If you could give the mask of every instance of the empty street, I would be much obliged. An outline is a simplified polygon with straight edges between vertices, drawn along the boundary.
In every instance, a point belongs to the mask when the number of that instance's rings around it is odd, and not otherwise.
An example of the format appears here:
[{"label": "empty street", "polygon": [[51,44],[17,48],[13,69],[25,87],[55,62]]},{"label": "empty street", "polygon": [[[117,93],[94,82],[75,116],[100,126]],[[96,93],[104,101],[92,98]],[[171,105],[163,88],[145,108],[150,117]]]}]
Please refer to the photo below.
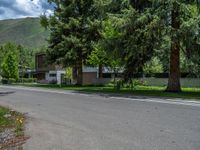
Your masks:
[{"label": "empty street", "polygon": [[88,94],[54,90],[46,90],[38,88],[29,88],[0,86],[0,105],[9,107],[22,113],[26,113],[27,117],[26,134],[30,136],[30,138],[24,146],[24,150],[200,150],[200,102],[181,100],[176,100],[142,97],[128,97],[130,98],[116,97],[115,95],[95,94]]}]

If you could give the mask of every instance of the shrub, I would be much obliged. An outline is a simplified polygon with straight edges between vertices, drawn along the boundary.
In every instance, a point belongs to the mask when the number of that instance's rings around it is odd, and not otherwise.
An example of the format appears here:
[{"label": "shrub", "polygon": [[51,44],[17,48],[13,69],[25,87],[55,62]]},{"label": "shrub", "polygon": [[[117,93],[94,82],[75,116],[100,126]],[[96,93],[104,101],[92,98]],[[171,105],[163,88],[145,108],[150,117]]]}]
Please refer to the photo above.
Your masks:
[{"label": "shrub", "polygon": [[16,81],[19,83],[32,83],[37,82],[37,79],[35,78],[21,78]]},{"label": "shrub", "polygon": [[120,80],[116,82],[115,88],[116,90],[120,90],[123,85],[123,82]]},{"label": "shrub", "polygon": [[16,79],[11,78],[9,79],[4,78],[1,80],[2,84],[9,84],[16,83]]},{"label": "shrub", "polygon": [[9,78],[11,79],[8,79],[8,83],[11,84],[18,82],[17,81],[17,80],[13,78]]},{"label": "shrub", "polygon": [[146,86],[147,84],[147,82],[143,80],[134,80],[133,83],[134,86]]},{"label": "shrub", "polygon": [[1,80],[2,84],[8,84],[8,79],[3,79]]},{"label": "shrub", "polygon": [[57,80],[52,80],[48,83],[50,84],[54,84],[53,85],[57,84]]}]

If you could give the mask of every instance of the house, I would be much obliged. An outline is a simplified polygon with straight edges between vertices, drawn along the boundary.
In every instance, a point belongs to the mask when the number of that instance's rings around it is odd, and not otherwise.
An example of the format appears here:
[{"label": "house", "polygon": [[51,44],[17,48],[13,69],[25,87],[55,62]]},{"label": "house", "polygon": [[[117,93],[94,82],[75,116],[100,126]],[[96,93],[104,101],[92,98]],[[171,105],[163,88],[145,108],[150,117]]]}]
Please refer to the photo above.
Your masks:
[{"label": "house", "polygon": [[34,75],[34,69],[33,71],[30,67],[24,66],[19,65],[18,67],[19,71],[19,77],[22,78],[32,78]]},{"label": "house", "polygon": [[37,53],[35,56],[35,71],[36,77],[39,83],[48,83],[57,84],[61,84],[63,79],[64,79],[65,70],[62,66],[53,64],[48,64],[47,60],[46,55],[45,53]]},{"label": "house", "polygon": [[94,84],[98,78],[98,68],[96,67],[84,66],[83,69],[83,84],[85,85]]},{"label": "house", "polygon": [[[47,58],[45,53],[37,53],[35,56],[35,75],[39,83],[46,83],[61,84],[66,83],[65,79],[64,78],[66,68],[62,67],[64,66],[52,64],[48,64]],[[94,84],[98,78],[98,69],[99,68],[95,67],[84,66],[83,69],[83,84],[87,85],[90,84]],[[75,84],[76,82],[75,75],[73,75],[73,82],[71,83]]]},{"label": "house", "polygon": [[[65,68],[61,65],[52,64],[48,64],[46,53],[42,52],[43,53],[37,53],[35,56],[35,75],[39,83],[48,83],[61,84],[65,84],[66,82],[64,78],[64,76],[66,72],[66,68]],[[102,68],[103,74],[103,78],[99,78],[99,69],[98,67],[88,66],[83,66],[83,84],[85,85],[98,84],[102,84],[109,83],[114,77],[114,71],[108,67],[104,67]],[[76,84],[76,72],[73,71],[73,79],[72,84]],[[119,74],[123,71],[118,71],[121,72],[117,74]]]}]

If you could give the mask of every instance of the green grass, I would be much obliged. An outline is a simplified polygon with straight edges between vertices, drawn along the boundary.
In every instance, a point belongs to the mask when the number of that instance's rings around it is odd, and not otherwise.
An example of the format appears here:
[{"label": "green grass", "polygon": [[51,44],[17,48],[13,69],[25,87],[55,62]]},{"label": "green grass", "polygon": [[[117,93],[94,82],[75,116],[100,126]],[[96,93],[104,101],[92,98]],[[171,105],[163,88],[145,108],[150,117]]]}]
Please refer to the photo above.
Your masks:
[{"label": "green grass", "polygon": [[56,89],[71,90],[78,92],[100,93],[104,93],[123,94],[127,94],[139,96],[148,96],[157,97],[176,98],[191,99],[195,99],[200,100],[200,88],[182,88],[182,92],[178,93],[173,93],[165,92],[165,88],[167,87],[146,86],[137,86],[133,89],[127,88],[123,88],[120,90],[115,90],[112,85],[102,86],[64,86],[60,87],[59,85],[55,85],[39,84],[25,84],[22,86],[37,87],[52,89]]},{"label": "green grass", "polygon": [[5,129],[10,128],[14,128],[15,130],[16,137],[17,136],[23,136],[24,134],[23,130],[24,122],[25,119],[23,115],[17,112],[13,111],[9,110],[11,109],[5,108],[0,106],[0,132],[3,132]]}]

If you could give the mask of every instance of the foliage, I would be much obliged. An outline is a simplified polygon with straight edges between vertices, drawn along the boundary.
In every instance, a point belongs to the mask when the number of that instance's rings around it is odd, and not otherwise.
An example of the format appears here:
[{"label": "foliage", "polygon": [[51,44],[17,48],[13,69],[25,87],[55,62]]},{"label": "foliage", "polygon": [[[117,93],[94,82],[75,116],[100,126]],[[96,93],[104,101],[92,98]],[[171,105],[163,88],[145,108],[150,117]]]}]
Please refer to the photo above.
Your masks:
[{"label": "foliage", "polygon": [[108,56],[106,52],[102,47],[100,44],[94,44],[93,47],[94,49],[88,57],[87,61],[88,63],[96,66],[101,64],[104,65],[109,65],[109,60]]},{"label": "foliage", "polygon": [[11,43],[9,43],[5,44],[3,47],[2,46],[0,50],[2,51],[3,57],[2,55],[2,60],[0,66],[1,64],[1,76],[7,79],[13,78],[14,79],[18,79],[18,73],[19,75],[18,70],[19,72],[18,67],[18,63],[19,59],[17,46],[15,44]]},{"label": "foliage", "polygon": [[[193,56],[189,58],[183,54],[180,56],[182,56],[181,59],[181,67],[180,65],[182,72],[189,73],[189,76],[187,77],[198,77],[199,79],[200,75],[200,62],[199,64],[200,58],[200,54],[199,54],[194,55],[193,53]],[[197,53],[196,51],[195,53]]]},{"label": "foliage", "polygon": [[146,63],[145,64],[143,70],[145,71],[143,72],[149,74],[156,73],[162,73],[163,71],[163,67],[161,62],[157,57],[153,57],[151,60]]},{"label": "foliage", "polygon": [[[24,115],[9,109],[8,108],[0,107],[0,133],[3,132],[8,129],[14,129],[11,134],[14,134],[12,135],[16,137],[14,138],[20,137],[22,140],[22,138],[24,135],[24,131],[25,117]],[[13,148],[13,145],[18,144],[19,140],[16,144],[16,142],[8,144],[4,142],[0,144],[1,149],[8,149],[12,146]],[[24,140],[26,139],[24,136]]]},{"label": "foliage", "polygon": [[[49,2],[55,3],[55,8],[54,15],[49,17],[41,16],[41,24],[50,29],[51,33],[48,52],[49,60],[63,64],[67,66],[78,68],[78,76],[82,78],[82,66],[86,64],[99,65],[105,65],[111,67],[115,72],[120,70],[124,71],[124,81],[131,83],[134,73],[141,73],[145,72],[149,73],[162,72],[169,72],[169,78],[168,91],[180,91],[180,68],[184,71],[191,71],[198,75],[200,52],[200,17],[199,13],[200,9],[200,0],[194,0],[187,1],[183,0],[133,0],[108,0],[104,1],[90,0],[81,1],[75,0],[64,1],[54,0],[49,0]],[[187,66],[183,63],[187,61]],[[180,65],[180,57],[181,59],[181,68]],[[191,70],[192,67],[196,69]]]},{"label": "foliage", "polygon": [[23,45],[18,45],[17,47],[19,58],[19,67],[20,65],[22,69],[33,68],[34,68],[34,64],[35,66],[34,61],[35,57],[35,53],[32,48],[31,50],[30,48],[28,49],[22,46]]},{"label": "foliage", "polygon": [[3,78],[9,79],[12,78],[17,80],[19,78],[19,74],[18,65],[16,53],[15,55],[13,52],[9,52],[5,58],[1,66],[2,67],[2,71],[1,73]]},{"label": "foliage", "polygon": [[65,78],[71,80],[73,79],[73,74],[72,76],[73,70],[71,67],[67,67],[65,75]]},{"label": "foliage", "polygon": [[[120,46],[116,45],[120,52],[123,48],[122,57],[125,64],[125,70],[124,74],[125,82],[129,80],[133,77],[133,73],[142,72],[143,67],[146,62],[151,60],[153,56],[157,53],[159,53],[155,51],[162,49],[162,46],[166,48],[165,52],[168,51],[170,45],[172,51],[171,52],[170,71],[169,90],[174,91],[179,91],[179,52],[180,49],[185,49],[188,53],[187,46],[191,52],[193,50],[197,51],[199,48],[198,40],[199,34],[199,26],[198,21],[199,16],[197,12],[193,6],[198,7],[199,5],[195,1],[187,1],[174,0],[160,1],[155,0],[151,1],[130,1],[130,4],[126,1],[120,1],[121,5],[117,5],[126,7],[118,7],[120,11],[114,12],[114,16],[118,22],[118,24],[116,27],[121,34],[118,38],[118,43],[120,43]],[[188,30],[187,26],[194,30]],[[113,14],[110,16],[113,17]],[[164,56],[166,56],[167,52]]]},{"label": "foliage", "polygon": [[[50,0],[49,2],[55,3],[55,8],[54,15],[49,18],[42,17],[41,20],[47,20],[44,26],[48,26],[51,32],[49,43],[48,55],[50,61],[61,63],[67,66],[77,67],[78,71],[78,84],[82,84],[82,69],[83,63],[86,63],[86,60],[91,52],[93,48],[91,43],[97,41],[101,37],[99,31],[101,28],[101,12],[98,8],[101,3],[94,0],[84,0],[86,1],[72,0],[67,1]],[[46,21],[41,21],[44,22]]]},{"label": "foliage", "polygon": [[182,31],[181,36],[182,34],[182,39],[184,44],[183,47],[183,52],[184,58],[183,56],[184,61],[183,65],[183,69],[187,69],[186,71],[198,77],[199,77],[200,73],[200,16],[198,12],[197,7],[194,6],[196,5],[192,5],[191,7],[190,5],[191,15],[192,17],[183,23],[181,27]]},{"label": "foliage", "polygon": [[[22,77],[25,72],[27,68],[28,69],[34,68],[34,64],[35,52],[34,53],[33,49],[28,49],[24,47],[21,45],[17,45],[14,43],[6,43],[6,44],[0,47],[0,66],[5,66],[0,68],[1,75],[3,73],[2,70],[4,67],[4,71],[5,73],[7,66],[8,68],[8,64],[6,64],[5,59],[7,58],[8,54],[9,56],[11,55],[14,57],[11,59],[15,59],[16,63],[15,65],[20,68],[16,71],[20,71]],[[7,76],[7,73],[6,74]]]},{"label": "foliage", "polygon": [[[173,0],[161,1],[153,0],[152,3],[152,10],[154,10],[155,14],[161,18],[161,26],[162,34],[166,37],[167,35],[170,39],[171,46],[170,59],[169,80],[168,84],[167,91],[173,92],[177,92],[181,91],[180,78],[180,50],[191,51],[195,51],[199,49],[200,45],[197,40],[196,40],[199,34],[198,32],[199,28],[198,20],[199,14],[198,16],[196,12],[200,11],[197,9],[200,8],[200,1],[198,0],[185,1],[181,0]],[[187,27],[191,27],[189,31]]]},{"label": "foliage", "polygon": [[[5,56],[6,56],[7,50],[3,48],[5,47],[1,46],[0,47],[0,67],[3,61]],[[1,71],[1,66],[0,68],[0,73]]]},{"label": "foliage", "polygon": [[117,27],[121,25],[121,21],[117,19],[119,18],[108,16],[108,19],[104,20],[103,23],[103,27],[102,32],[103,40],[101,40],[101,46],[99,46],[103,49],[106,56],[106,60],[103,61],[107,63],[105,64],[109,67],[116,73],[120,70],[122,70],[124,64],[122,61],[121,57],[123,53],[120,40],[121,34],[118,29]]},{"label": "foliage", "polygon": [[112,22],[115,32],[107,32],[110,33],[115,33],[110,35],[107,42],[115,48],[111,48],[118,53],[119,58],[121,58],[121,62],[124,62],[125,69],[124,72],[124,77],[125,81],[129,81],[133,76],[133,74],[141,71],[143,66],[146,62],[150,60],[153,54],[153,50],[158,46],[158,42],[160,35],[159,27],[160,21],[158,17],[152,13],[149,9],[145,10],[145,6],[149,6],[145,4],[143,8],[140,3],[130,3],[127,1],[122,1],[120,7],[119,11],[115,12],[115,13],[110,15],[110,20],[115,20]]},{"label": "foliage", "polygon": [[54,16],[49,17],[49,25],[51,32],[50,41],[49,39],[50,48],[48,51],[51,60],[56,61],[60,61],[64,63],[66,65],[74,65],[77,60],[85,60],[90,52],[92,48],[91,45],[91,41],[98,39],[99,35],[98,30],[98,20],[94,19],[97,18],[95,9],[94,5],[95,5],[93,0],[91,0],[85,1],[81,3],[78,1],[72,1],[64,2],[54,1],[51,2],[55,2],[57,5]]},{"label": "foliage", "polygon": [[37,81],[37,79],[35,78],[20,78],[14,83],[36,83]]}]

